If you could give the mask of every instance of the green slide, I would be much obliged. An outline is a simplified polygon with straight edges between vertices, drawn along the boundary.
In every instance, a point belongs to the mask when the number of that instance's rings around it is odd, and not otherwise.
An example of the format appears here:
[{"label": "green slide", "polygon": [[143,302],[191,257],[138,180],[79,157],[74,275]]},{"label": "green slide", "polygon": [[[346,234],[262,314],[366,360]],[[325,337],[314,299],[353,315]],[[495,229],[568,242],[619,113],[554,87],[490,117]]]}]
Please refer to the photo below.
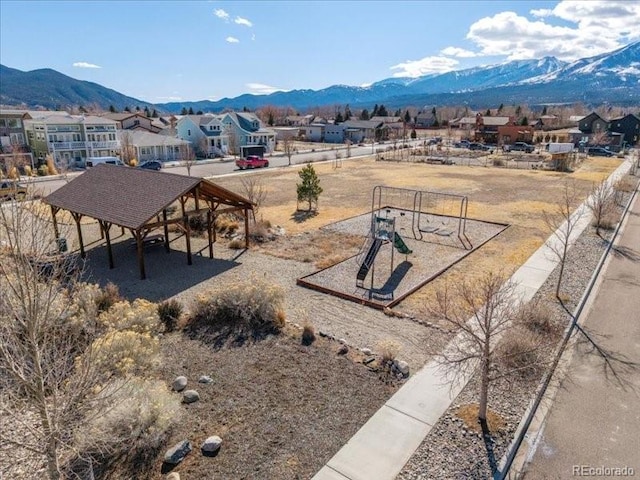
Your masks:
[{"label": "green slide", "polygon": [[412,249],[411,251],[406,244],[397,232],[394,232],[394,247],[401,253],[406,255],[412,253]]}]

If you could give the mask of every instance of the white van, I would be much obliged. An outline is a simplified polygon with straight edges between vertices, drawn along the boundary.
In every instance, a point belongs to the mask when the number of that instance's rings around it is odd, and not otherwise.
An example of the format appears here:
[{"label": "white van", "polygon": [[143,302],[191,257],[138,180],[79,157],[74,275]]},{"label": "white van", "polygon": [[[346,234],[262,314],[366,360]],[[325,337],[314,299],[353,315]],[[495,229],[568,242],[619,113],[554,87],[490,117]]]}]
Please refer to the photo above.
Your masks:
[{"label": "white van", "polygon": [[109,164],[113,165],[124,166],[124,164],[118,157],[110,156],[103,157],[88,157],[86,161],[86,167],[89,168],[101,164]]}]

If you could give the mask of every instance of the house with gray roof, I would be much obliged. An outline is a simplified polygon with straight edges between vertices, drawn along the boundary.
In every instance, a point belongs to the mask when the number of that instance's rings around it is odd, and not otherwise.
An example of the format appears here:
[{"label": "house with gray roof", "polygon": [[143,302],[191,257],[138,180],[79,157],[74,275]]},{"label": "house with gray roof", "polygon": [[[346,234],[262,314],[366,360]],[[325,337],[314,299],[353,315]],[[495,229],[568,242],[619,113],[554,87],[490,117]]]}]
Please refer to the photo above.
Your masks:
[{"label": "house with gray roof", "polygon": [[162,162],[183,160],[187,150],[185,148],[191,144],[187,141],[146,131],[142,130],[126,130],[120,131],[120,142],[123,149],[127,148],[131,150],[130,156],[137,159],[139,163],[152,160],[157,160]]},{"label": "house with gray roof", "polygon": [[342,123],[345,129],[345,139],[350,141],[353,143],[360,143],[366,140],[371,141],[372,139],[376,141],[385,140],[388,138],[389,129],[383,122],[368,120],[350,120]]}]

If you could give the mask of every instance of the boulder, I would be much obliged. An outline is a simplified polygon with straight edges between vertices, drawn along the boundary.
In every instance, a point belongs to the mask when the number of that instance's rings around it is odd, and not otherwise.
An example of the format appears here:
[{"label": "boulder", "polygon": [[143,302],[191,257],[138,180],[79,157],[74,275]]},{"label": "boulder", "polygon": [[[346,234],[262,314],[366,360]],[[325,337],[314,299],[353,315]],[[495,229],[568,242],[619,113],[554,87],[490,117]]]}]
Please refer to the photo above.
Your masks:
[{"label": "boulder", "polygon": [[349,349],[350,348],[346,345],[341,345],[337,353],[340,355],[344,355],[348,353]]},{"label": "boulder", "polygon": [[179,473],[175,472],[172,472],[167,475],[166,480],[180,480],[180,476]]},{"label": "boulder", "polygon": [[404,361],[400,360],[394,360],[393,366],[395,370],[396,370],[400,373],[405,377],[409,376],[409,371],[410,371],[408,363]]},{"label": "boulder", "polygon": [[192,450],[192,444],[187,440],[183,440],[166,451],[164,458],[164,462],[168,464],[175,465],[179,464]]},{"label": "boulder", "polygon": [[361,352],[365,355],[369,356],[373,354],[372,350],[368,348],[361,348]]},{"label": "boulder", "polygon": [[179,376],[174,379],[174,380],[172,384],[172,388],[177,392],[180,392],[186,388],[187,382],[187,378],[184,376]]},{"label": "boulder", "polygon": [[208,384],[213,383],[213,379],[211,377],[206,375],[199,376],[198,383]]},{"label": "boulder", "polygon": [[222,439],[218,436],[209,436],[203,443],[201,447],[201,451],[203,455],[208,456],[213,456],[217,454],[221,447]]},{"label": "boulder", "polygon": [[188,404],[193,403],[199,400],[200,398],[198,392],[194,390],[185,390],[183,394],[183,403],[187,403]]}]

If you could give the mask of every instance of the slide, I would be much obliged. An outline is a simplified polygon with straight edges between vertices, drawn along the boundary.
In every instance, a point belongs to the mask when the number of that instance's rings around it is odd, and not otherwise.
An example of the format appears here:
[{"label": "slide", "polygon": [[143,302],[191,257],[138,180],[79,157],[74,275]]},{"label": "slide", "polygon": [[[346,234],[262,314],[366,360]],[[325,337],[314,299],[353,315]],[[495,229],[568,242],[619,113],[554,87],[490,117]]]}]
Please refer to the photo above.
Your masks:
[{"label": "slide", "polygon": [[381,239],[375,239],[370,248],[362,264],[361,265],[357,275],[357,285],[361,287],[378,253],[383,242]]},{"label": "slide", "polygon": [[401,253],[406,255],[412,253],[412,249],[411,251],[406,244],[397,232],[394,232],[394,247]]}]

